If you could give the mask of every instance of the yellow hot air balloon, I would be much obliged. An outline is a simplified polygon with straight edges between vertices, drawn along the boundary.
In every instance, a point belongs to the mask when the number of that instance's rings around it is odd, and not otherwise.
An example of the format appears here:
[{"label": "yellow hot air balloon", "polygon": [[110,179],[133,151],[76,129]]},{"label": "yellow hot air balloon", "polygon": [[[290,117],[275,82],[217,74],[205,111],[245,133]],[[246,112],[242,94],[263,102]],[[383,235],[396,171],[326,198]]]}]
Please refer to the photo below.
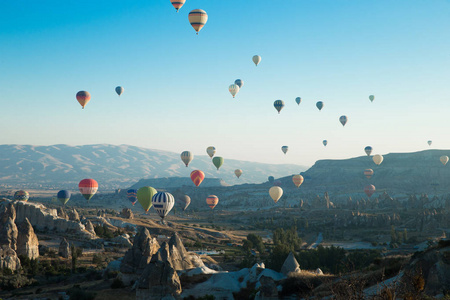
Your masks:
[{"label": "yellow hot air balloon", "polygon": [[297,188],[303,183],[304,179],[302,175],[294,175],[292,178],[293,182]]},{"label": "yellow hot air balloon", "polygon": [[375,164],[380,165],[383,161],[383,156],[378,154],[373,156],[373,160]]},{"label": "yellow hot air balloon", "polygon": [[235,175],[237,176],[238,179],[243,173],[244,172],[240,169],[236,169],[235,171]]},{"label": "yellow hot air balloon", "polygon": [[440,160],[443,165],[446,165],[449,160],[449,157],[447,156],[442,156],[441,155]]},{"label": "yellow hot air balloon", "polygon": [[269,189],[269,194],[275,203],[280,199],[283,194],[283,192],[282,188],[277,186],[274,186]]}]

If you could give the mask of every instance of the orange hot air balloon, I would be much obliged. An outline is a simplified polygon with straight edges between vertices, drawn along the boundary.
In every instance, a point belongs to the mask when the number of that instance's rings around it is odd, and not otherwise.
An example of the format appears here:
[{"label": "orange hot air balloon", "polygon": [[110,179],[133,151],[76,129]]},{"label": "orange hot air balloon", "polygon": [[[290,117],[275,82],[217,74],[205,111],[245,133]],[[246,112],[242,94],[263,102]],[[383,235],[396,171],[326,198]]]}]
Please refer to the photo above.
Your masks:
[{"label": "orange hot air balloon", "polygon": [[369,179],[371,178],[374,173],[375,172],[371,169],[365,169],[364,171],[364,175]]},{"label": "orange hot air balloon", "polygon": [[84,198],[89,201],[94,195],[97,192],[98,188],[98,183],[93,179],[84,179],[80,181],[79,185],[79,189]]},{"label": "orange hot air balloon", "polygon": [[85,105],[90,101],[91,97],[90,93],[86,91],[80,91],[76,94],[76,98],[78,102],[79,102],[83,109],[84,109]]},{"label": "orange hot air balloon", "polygon": [[374,185],[367,185],[364,189],[364,191],[369,198],[371,197],[376,190],[376,189]]},{"label": "orange hot air balloon", "polygon": [[196,186],[198,187],[202,182],[205,177],[205,175],[202,171],[198,170],[193,170],[190,175],[191,179]]},{"label": "orange hot air balloon", "polygon": [[297,188],[303,183],[304,179],[302,175],[294,175],[292,178],[293,182]]},{"label": "orange hot air balloon", "polygon": [[210,195],[206,198],[206,202],[208,206],[212,209],[214,209],[217,204],[218,204],[219,200],[219,198],[215,195]]}]

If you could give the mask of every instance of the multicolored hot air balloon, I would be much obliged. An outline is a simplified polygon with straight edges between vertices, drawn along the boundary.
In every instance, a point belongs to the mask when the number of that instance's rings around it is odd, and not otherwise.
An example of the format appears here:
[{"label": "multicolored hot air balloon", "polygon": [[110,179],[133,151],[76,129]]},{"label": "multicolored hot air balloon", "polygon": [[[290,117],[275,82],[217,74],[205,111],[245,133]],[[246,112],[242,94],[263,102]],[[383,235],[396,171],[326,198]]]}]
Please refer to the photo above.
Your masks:
[{"label": "multicolored hot air balloon", "polygon": [[294,175],[292,178],[294,184],[297,188],[303,183],[304,179],[302,175]]},{"label": "multicolored hot air balloon", "polygon": [[282,187],[274,186],[269,189],[269,194],[272,199],[276,204],[281,197],[282,197],[283,193]]},{"label": "multicolored hot air balloon", "polygon": [[171,3],[176,10],[177,13],[179,10],[184,4],[186,0],[170,0]]},{"label": "multicolored hot air balloon", "polygon": [[120,97],[121,95],[124,91],[124,88],[121,86],[117,86],[115,89],[116,92]]},{"label": "multicolored hot air balloon", "polygon": [[301,97],[296,97],[296,99],[295,100],[298,105],[301,103]]},{"label": "multicolored hot air balloon", "polygon": [[367,185],[366,187],[365,185],[364,191],[369,198],[371,197],[376,190],[375,186],[373,185]]},{"label": "multicolored hot air balloon", "polygon": [[189,164],[192,160],[193,160],[194,156],[190,151],[183,151],[181,154],[181,159],[185,164],[187,168]]},{"label": "multicolored hot air balloon", "polygon": [[216,148],[213,146],[209,146],[206,151],[207,153],[210,157],[211,159],[215,154],[216,152]]},{"label": "multicolored hot air balloon", "polygon": [[173,195],[167,192],[157,192],[152,198],[152,205],[153,207],[161,218],[163,222],[165,217],[166,217],[173,207],[175,203],[175,199],[174,199]]},{"label": "multicolored hot air balloon", "polygon": [[145,212],[149,212],[148,211],[152,205],[152,197],[158,192],[152,187],[146,186],[138,189],[137,194],[137,198],[139,202],[143,208]]},{"label": "multicolored hot air balloon", "polygon": [[383,159],[384,159],[382,155],[376,154],[378,155],[374,155],[373,157],[373,160],[375,164],[380,165],[382,163]]},{"label": "multicolored hot air balloon", "polygon": [[447,156],[442,156],[441,155],[440,160],[443,165],[446,165],[449,160],[449,157]]},{"label": "multicolored hot air balloon", "polygon": [[366,146],[364,149],[364,150],[368,157],[369,156],[370,156],[372,152],[373,148],[370,146]]},{"label": "multicolored hot air balloon", "polygon": [[326,146],[327,146],[327,142],[328,144],[327,140],[323,140],[323,145]]},{"label": "multicolored hot air balloon", "polygon": [[316,106],[319,110],[320,111],[321,111],[324,105],[324,103],[322,101],[318,101],[316,104]]},{"label": "multicolored hot air balloon", "polygon": [[276,100],[274,103],[275,110],[276,109],[278,112],[279,114],[280,112],[283,108],[285,106],[284,101],[280,100]]},{"label": "multicolored hot air balloon", "polygon": [[244,84],[243,80],[239,79],[236,79],[235,82],[235,84],[239,86],[239,88],[243,88],[242,87]]},{"label": "multicolored hot air balloon", "polygon": [[254,61],[255,66],[257,66],[260,62],[261,60],[261,56],[257,55],[254,55],[252,58],[253,63]]},{"label": "multicolored hot air balloon", "polygon": [[219,198],[215,195],[210,195],[206,198],[206,202],[208,206],[212,209],[214,209],[218,203],[219,202]]},{"label": "multicolored hot air balloon", "polygon": [[347,116],[344,115],[340,117],[339,120],[343,127],[344,126],[345,126],[348,120]]},{"label": "multicolored hot air balloon", "polygon": [[16,191],[14,195],[14,200],[27,202],[29,198],[29,193],[23,190],[18,190],[20,191]]},{"label": "multicolored hot air balloon", "polygon": [[193,170],[190,175],[191,179],[196,186],[198,187],[201,183],[205,177],[205,175],[202,171],[198,170]]},{"label": "multicolored hot air balloon", "polygon": [[137,191],[139,190],[135,189],[129,189],[127,192],[127,196],[128,200],[132,203],[133,207],[138,200],[137,197]]},{"label": "multicolored hot air balloon", "polygon": [[375,98],[375,96],[374,95],[370,95],[369,98],[370,101],[373,102]]},{"label": "multicolored hot air balloon", "polygon": [[80,191],[84,198],[88,201],[94,196],[98,189],[98,183],[93,179],[85,179],[81,180],[78,186]]},{"label": "multicolored hot air balloon", "polygon": [[85,105],[90,101],[91,97],[90,93],[86,91],[80,91],[76,94],[76,98],[78,102],[79,102],[83,109],[84,109]]},{"label": "multicolored hot air balloon", "polygon": [[223,157],[219,157],[217,156],[213,158],[212,161],[214,165],[217,169],[218,171],[219,169],[222,165],[223,165],[224,161]]},{"label": "multicolored hot air balloon", "polygon": [[374,172],[372,169],[365,169],[364,171],[364,175],[367,176],[365,177],[369,179],[373,176]]},{"label": "multicolored hot air balloon", "polygon": [[71,195],[69,191],[67,190],[60,190],[57,194],[57,198],[64,206],[69,200]]},{"label": "multicolored hot air balloon", "polygon": [[286,154],[288,152],[289,148],[288,146],[282,146],[281,149],[284,154]]},{"label": "multicolored hot air balloon", "polygon": [[191,198],[189,196],[185,195],[184,195],[179,198],[180,201],[183,205],[183,211],[185,211],[190,204],[191,202]]},{"label": "multicolored hot air balloon", "polygon": [[269,183],[273,184],[275,179],[273,176],[269,176],[268,179]]},{"label": "multicolored hot air balloon", "polygon": [[237,176],[238,179],[243,173],[244,172],[240,169],[236,169],[235,171],[235,175]]},{"label": "multicolored hot air balloon", "polygon": [[239,87],[237,84],[231,84],[229,87],[229,91],[233,97],[234,99],[235,97],[235,96],[239,91],[240,88]]},{"label": "multicolored hot air balloon", "polygon": [[189,13],[188,18],[191,25],[194,29],[198,36],[199,31],[203,28],[206,23],[208,19],[208,15],[207,14],[204,10],[200,9],[194,9]]},{"label": "multicolored hot air balloon", "polygon": [[432,143],[432,142],[430,139],[428,142],[427,142],[430,147]]}]

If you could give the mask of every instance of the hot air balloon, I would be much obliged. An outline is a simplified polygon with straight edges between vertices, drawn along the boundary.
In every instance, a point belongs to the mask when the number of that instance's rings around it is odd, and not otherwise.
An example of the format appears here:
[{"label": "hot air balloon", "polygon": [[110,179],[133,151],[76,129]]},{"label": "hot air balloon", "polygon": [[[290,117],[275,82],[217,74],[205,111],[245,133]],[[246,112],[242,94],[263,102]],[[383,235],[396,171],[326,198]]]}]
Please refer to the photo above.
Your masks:
[{"label": "hot air balloon", "polygon": [[274,186],[269,189],[269,194],[275,203],[277,203],[279,199],[280,199],[283,194],[283,192],[282,188],[277,186]]},{"label": "hot air balloon", "polygon": [[449,160],[449,157],[447,156],[442,156],[441,155],[440,160],[443,165],[446,165]]},{"label": "hot air balloon", "polygon": [[121,86],[117,86],[115,89],[116,92],[120,97],[121,95],[124,91],[124,88]]},{"label": "hot air balloon", "polygon": [[206,198],[206,202],[208,206],[212,209],[214,209],[217,204],[218,204],[219,200],[219,198],[215,195],[210,195]]},{"label": "hot air balloon", "polygon": [[14,200],[27,202],[29,198],[29,193],[23,190],[18,190],[20,191],[16,191],[14,195]]},{"label": "hot air balloon", "polygon": [[261,60],[261,56],[257,55],[254,55],[252,59],[256,67],[260,62]]},{"label": "hot air balloon", "polygon": [[149,212],[148,211],[152,205],[152,197],[158,192],[152,187],[146,186],[138,189],[137,194],[137,198],[139,202],[143,208],[145,212]]},{"label": "hot air balloon", "polygon": [[371,169],[365,169],[364,172],[364,176],[365,174],[366,178],[370,179],[374,173],[375,172]]},{"label": "hot air balloon", "polygon": [[296,97],[296,99],[295,100],[298,105],[301,103],[301,97]]},{"label": "hot air balloon", "polygon": [[83,109],[84,109],[85,105],[90,101],[91,97],[90,93],[86,91],[80,91],[76,94],[76,98],[78,102],[79,102]]},{"label": "hot air balloon", "polygon": [[205,177],[205,175],[202,171],[198,170],[193,170],[190,175],[191,179],[196,186],[198,187],[201,183]]},{"label": "hot air balloon", "polygon": [[346,125],[348,119],[347,116],[344,115],[339,118],[340,123],[344,126]]},{"label": "hot air balloon", "polygon": [[213,163],[217,169],[218,171],[219,169],[223,164],[224,162],[224,159],[221,157],[214,157],[212,160]]},{"label": "hot air balloon", "polygon": [[174,199],[173,195],[167,192],[157,192],[152,198],[152,205],[153,207],[161,218],[163,222],[165,217],[166,217],[173,207],[175,203],[175,199]]},{"label": "hot air balloon", "polygon": [[81,180],[78,186],[79,186],[79,189],[84,198],[88,201],[94,196],[98,189],[98,183],[93,179],[84,179],[82,180]]},{"label": "hot air balloon", "polygon": [[194,9],[189,13],[188,18],[191,25],[193,27],[197,34],[197,36],[199,32],[203,27],[206,23],[208,19],[208,15],[207,14],[204,10],[200,9]]},{"label": "hot air balloon", "polygon": [[373,185],[367,185],[366,187],[365,185],[364,191],[369,198],[371,197],[376,190],[375,186]]},{"label": "hot air balloon", "polygon": [[286,154],[289,149],[288,146],[282,146],[281,149],[284,154]]},{"label": "hot air balloon", "polygon": [[381,164],[383,160],[383,156],[378,154],[373,156],[373,160],[375,164],[379,165]]},{"label": "hot air balloon", "polygon": [[209,146],[206,151],[207,153],[210,157],[211,158],[215,155],[216,149],[214,146]]},{"label": "hot air balloon", "polygon": [[179,198],[179,199],[182,204],[183,202],[183,211],[185,211],[191,202],[191,198],[189,196],[185,195],[184,195]]},{"label": "hot air balloon", "polygon": [[181,154],[181,159],[185,164],[187,168],[189,164],[192,160],[193,160],[194,156],[190,151],[183,151]]},{"label": "hot air balloon", "polygon": [[284,101],[280,100],[276,100],[274,103],[275,110],[276,109],[278,112],[279,114],[280,112],[283,108],[285,106]]},{"label": "hot air balloon", "polygon": [[322,101],[318,101],[316,104],[316,106],[319,110],[320,111],[321,111],[324,105]]},{"label": "hot air balloon", "polygon": [[269,176],[268,179],[269,183],[272,183],[273,185],[275,178],[273,176]]},{"label": "hot air balloon", "polygon": [[57,198],[64,206],[69,200],[71,195],[69,191],[65,190],[60,190],[57,194]]},{"label": "hot air balloon", "polygon": [[430,147],[432,143],[432,142],[430,139],[428,142],[427,142]]},{"label": "hot air balloon", "polygon": [[370,95],[369,98],[370,101],[373,102],[375,98],[375,96],[374,95]]},{"label": "hot air balloon", "polygon": [[243,173],[244,172],[240,169],[236,169],[235,171],[235,175],[237,176],[238,179]]},{"label": "hot air balloon", "polygon": [[368,157],[369,156],[370,156],[372,152],[373,148],[370,146],[366,146],[364,149],[364,150]]},{"label": "hot air balloon", "polygon": [[137,189],[129,189],[127,192],[127,197],[128,199],[132,204],[134,206],[138,199],[137,198]]},{"label": "hot air balloon", "polygon": [[170,0],[171,3],[178,13],[179,10],[184,4],[186,0]]},{"label": "hot air balloon", "polygon": [[236,79],[235,82],[236,85],[238,85],[239,89],[242,88],[242,87],[244,84],[243,80],[239,79]]},{"label": "hot air balloon", "polygon": [[327,140],[323,140],[323,145],[326,146],[327,146],[327,142],[328,144]]},{"label": "hot air balloon", "polygon": [[233,97],[234,99],[235,97],[235,96],[239,91],[240,88],[239,87],[237,84],[231,84],[229,87],[229,91]]},{"label": "hot air balloon", "polygon": [[297,188],[303,183],[304,179],[302,175],[294,175],[292,178],[293,182]]}]

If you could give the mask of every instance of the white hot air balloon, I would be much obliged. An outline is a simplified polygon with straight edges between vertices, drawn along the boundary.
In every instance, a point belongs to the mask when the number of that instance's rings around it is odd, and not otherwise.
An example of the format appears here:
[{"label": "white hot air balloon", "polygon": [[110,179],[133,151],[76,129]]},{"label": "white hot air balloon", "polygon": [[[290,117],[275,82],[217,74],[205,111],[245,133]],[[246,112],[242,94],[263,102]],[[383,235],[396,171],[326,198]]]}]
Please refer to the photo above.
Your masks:
[{"label": "white hot air balloon", "polygon": [[165,217],[166,217],[173,207],[175,202],[173,195],[169,193],[165,192],[157,192],[152,198],[152,205],[153,207],[161,218],[163,221]]},{"label": "white hot air balloon", "polygon": [[238,93],[240,89],[238,85],[236,84],[231,84],[229,87],[229,91],[233,97],[234,98],[236,97],[234,96]]},{"label": "white hot air balloon", "polygon": [[275,203],[282,197],[283,193],[283,191],[281,187],[277,186],[274,186],[269,189],[269,194],[271,198],[272,198]]},{"label": "white hot air balloon", "polygon": [[206,151],[207,153],[210,157],[211,159],[215,154],[216,152],[216,148],[213,146],[209,146]]},{"label": "white hot air balloon", "polygon": [[192,160],[193,160],[194,156],[190,151],[183,151],[181,154],[181,159],[185,164],[187,168],[189,164]]},{"label": "white hot air balloon", "polygon": [[447,156],[442,156],[441,155],[440,160],[443,165],[446,165],[449,160],[449,157]]},{"label": "white hot air balloon", "polygon": [[379,154],[377,154],[373,156],[373,160],[376,165],[380,165],[383,161],[383,156]]},{"label": "white hot air balloon", "polygon": [[261,61],[261,56],[257,55],[254,55],[252,59],[255,65],[257,66]]}]

